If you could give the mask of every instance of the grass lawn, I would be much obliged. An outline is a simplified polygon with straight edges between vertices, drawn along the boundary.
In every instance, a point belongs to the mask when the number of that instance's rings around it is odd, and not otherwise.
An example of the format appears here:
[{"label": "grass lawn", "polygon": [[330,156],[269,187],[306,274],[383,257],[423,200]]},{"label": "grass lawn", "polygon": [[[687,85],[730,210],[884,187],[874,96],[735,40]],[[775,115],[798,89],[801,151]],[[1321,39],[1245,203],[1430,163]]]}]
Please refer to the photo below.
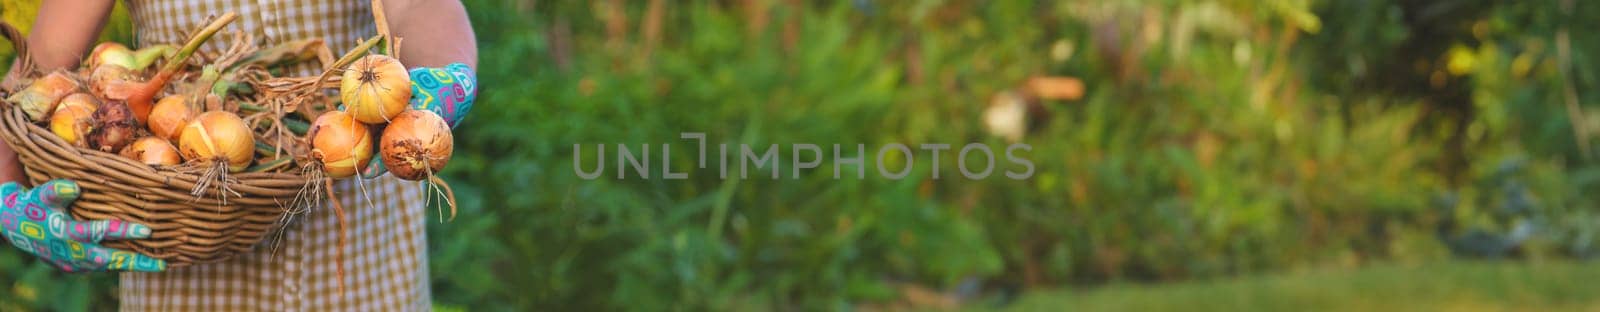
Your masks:
[{"label": "grass lawn", "polygon": [[1419,265],[1382,265],[1350,270],[1326,270],[1262,275],[1160,284],[1117,284],[1101,287],[1063,289],[1033,292],[1004,308],[1011,311],[1104,311],[1322,311],[1539,311],[1600,310],[1600,263],[1566,262],[1515,262],[1457,261]]}]

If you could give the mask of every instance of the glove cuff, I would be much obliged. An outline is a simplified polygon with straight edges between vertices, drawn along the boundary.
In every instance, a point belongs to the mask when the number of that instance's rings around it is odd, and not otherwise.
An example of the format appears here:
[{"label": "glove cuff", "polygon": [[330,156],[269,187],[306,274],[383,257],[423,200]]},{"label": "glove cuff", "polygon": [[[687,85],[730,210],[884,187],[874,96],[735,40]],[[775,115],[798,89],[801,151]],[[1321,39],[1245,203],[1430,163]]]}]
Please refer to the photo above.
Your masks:
[{"label": "glove cuff", "polygon": [[477,84],[475,72],[469,67],[462,63],[453,63],[441,68],[428,67],[414,68],[409,71],[413,85],[413,93],[411,104],[412,109],[432,111],[439,115],[453,128],[458,125],[467,114],[475,100],[477,91]]}]

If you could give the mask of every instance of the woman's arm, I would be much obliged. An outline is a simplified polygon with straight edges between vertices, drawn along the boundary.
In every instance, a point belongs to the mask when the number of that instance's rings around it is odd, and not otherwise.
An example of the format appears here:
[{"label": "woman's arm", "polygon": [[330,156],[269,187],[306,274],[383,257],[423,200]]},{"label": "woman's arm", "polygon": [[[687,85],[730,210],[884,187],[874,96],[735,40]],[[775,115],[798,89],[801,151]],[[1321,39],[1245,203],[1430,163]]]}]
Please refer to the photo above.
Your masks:
[{"label": "woman's arm", "polygon": [[[113,8],[115,1],[103,0],[52,0],[42,2],[27,42],[37,69],[45,71],[62,68],[75,67],[98,37],[107,17]],[[9,77],[15,73],[7,73]]]},{"label": "woman's arm", "polygon": [[475,70],[477,63],[477,47],[474,33],[463,5],[457,0],[389,0],[384,2],[386,17],[389,21],[389,26],[394,35],[402,38],[400,52],[401,62],[409,67],[444,67],[451,63],[463,63]]},{"label": "woman's arm", "polygon": [[[28,45],[36,69],[43,71],[76,67],[86,52],[96,39],[115,3],[109,0],[51,0],[41,3],[36,20],[28,37]],[[21,181],[25,178],[15,153],[8,144],[0,144],[0,183],[6,182]],[[14,72],[20,67],[15,61],[4,79],[9,80],[16,79],[20,73]]]}]

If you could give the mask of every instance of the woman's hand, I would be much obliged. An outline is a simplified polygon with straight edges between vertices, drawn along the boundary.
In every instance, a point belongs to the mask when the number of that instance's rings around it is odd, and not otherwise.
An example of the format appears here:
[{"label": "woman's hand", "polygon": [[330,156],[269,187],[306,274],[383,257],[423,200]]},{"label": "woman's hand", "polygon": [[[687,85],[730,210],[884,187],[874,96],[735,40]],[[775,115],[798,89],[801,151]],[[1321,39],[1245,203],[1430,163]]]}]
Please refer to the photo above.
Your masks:
[{"label": "woman's hand", "polygon": [[47,182],[31,190],[24,190],[15,182],[0,184],[0,235],[19,249],[35,255],[66,272],[83,272],[113,270],[125,271],[160,272],[166,268],[166,263],[162,260],[131,252],[110,249],[96,244],[103,239],[137,239],[150,237],[151,231],[147,226],[115,220],[75,221],[62,211],[80,196],[80,190],[74,182],[60,179]]}]

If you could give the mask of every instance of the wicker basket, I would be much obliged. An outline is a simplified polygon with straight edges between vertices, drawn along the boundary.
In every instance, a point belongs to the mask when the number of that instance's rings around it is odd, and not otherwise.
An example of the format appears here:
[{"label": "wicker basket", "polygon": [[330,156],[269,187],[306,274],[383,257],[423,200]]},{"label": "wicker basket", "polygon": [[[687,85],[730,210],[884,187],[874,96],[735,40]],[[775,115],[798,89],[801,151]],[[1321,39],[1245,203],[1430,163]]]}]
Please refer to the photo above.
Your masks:
[{"label": "wicker basket", "polygon": [[[152,230],[151,238],[135,240],[108,240],[101,243],[107,247],[137,252],[167,261],[169,267],[181,267],[195,264],[221,261],[249,251],[282,228],[287,215],[301,211],[290,208],[305,205],[304,201],[296,202],[297,195],[308,183],[308,178],[299,174],[266,172],[230,174],[225,181],[212,181],[225,184],[227,191],[213,187],[201,188],[201,193],[191,193],[204,178],[200,173],[204,168],[176,167],[157,168],[114,154],[74,146],[45,128],[29,122],[20,107],[4,102],[0,107],[0,136],[16,153],[29,180],[36,185],[52,179],[69,179],[75,181],[83,192],[68,212],[79,220],[116,219],[148,225]],[[0,22],[0,35],[11,41],[26,67],[29,56],[25,37],[11,25]]]},{"label": "wicker basket", "polygon": [[304,176],[286,173],[244,173],[231,175],[227,186],[234,192],[225,194],[216,188],[206,188],[200,196],[190,194],[202,177],[197,173],[183,172],[176,168],[155,168],[118,155],[73,146],[46,129],[28,122],[21,109],[11,105],[0,117],[0,136],[17,154],[30,181],[37,184],[53,179],[73,179],[84,192],[70,209],[70,214],[80,220],[115,219],[145,224],[153,230],[150,238],[138,240],[109,240],[102,243],[107,247],[134,251],[167,261],[170,267],[220,261],[251,250],[265,238],[279,230],[297,194],[308,181]]}]

